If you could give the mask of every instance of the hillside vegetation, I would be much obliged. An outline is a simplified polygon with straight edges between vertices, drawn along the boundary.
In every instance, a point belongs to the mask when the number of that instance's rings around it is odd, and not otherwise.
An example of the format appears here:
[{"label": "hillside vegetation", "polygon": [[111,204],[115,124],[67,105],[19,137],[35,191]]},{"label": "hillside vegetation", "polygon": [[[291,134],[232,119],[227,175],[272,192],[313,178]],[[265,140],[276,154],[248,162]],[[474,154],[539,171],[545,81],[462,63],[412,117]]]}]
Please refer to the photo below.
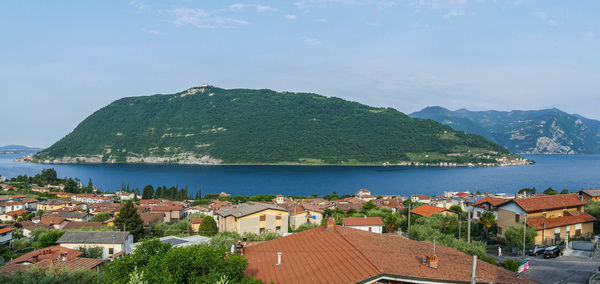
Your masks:
[{"label": "hillside vegetation", "polygon": [[443,162],[465,163],[470,162],[495,163],[497,158],[504,156],[514,157],[503,147],[493,143],[478,135],[471,135],[431,120],[411,118],[391,108],[376,108],[354,102],[307,93],[278,92],[267,90],[233,89],[228,90],[210,86],[202,86],[171,95],[159,95],[122,98],[95,112],[76,127],[73,132],[35,156],[36,161],[48,163],[110,163],[125,162],[148,163],[229,164],[372,164],[410,162],[438,163]]}]

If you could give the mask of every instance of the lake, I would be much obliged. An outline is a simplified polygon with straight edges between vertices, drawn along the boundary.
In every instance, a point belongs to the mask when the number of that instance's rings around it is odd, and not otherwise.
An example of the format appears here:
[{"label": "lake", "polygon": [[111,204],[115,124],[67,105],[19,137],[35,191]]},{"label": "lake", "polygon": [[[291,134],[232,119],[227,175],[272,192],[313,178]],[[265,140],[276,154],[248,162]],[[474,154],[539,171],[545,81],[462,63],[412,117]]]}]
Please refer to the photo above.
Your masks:
[{"label": "lake", "polygon": [[335,191],[339,194],[352,194],[359,189],[368,188],[375,194],[395,194],[408,195],[415,193],[434,195],[449,190],[461,191],[504,192],[512,193],[524,187],[535,187],[542,190],[550,186],[559,190],[565,188],[574,191],[584,188],[600,188],[600,155],[523,155],[536,161],[536,165],[480,168],[458,167],[454,168],[444,167],[324,166],[219,166],[173,165],[114,164],[92,165],[51,165],[11,162],[16,155],[0,155],[0,175],[12,177],[22,174],[33,175],[45,168],[54,167],[60,177],[76,177],[86,184],[89,178],[102,190],[119,190],[122,184],[128,184],[133,188],[148,185],[170,185],[188,186],[188,193],[193,194],[200,188],[203,194],[224,192],[243,195],[264,194],[305,195],[315,194],[324,195]]}]

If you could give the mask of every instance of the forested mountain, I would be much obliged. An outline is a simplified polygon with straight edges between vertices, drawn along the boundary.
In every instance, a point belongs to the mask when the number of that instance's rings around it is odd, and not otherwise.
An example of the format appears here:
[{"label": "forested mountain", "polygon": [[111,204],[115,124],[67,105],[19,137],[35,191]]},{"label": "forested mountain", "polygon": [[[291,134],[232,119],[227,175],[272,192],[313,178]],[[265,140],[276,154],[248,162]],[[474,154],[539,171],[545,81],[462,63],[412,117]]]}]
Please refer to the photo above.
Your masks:
[{"label": "forested mountain", "polygon": [[585,154],[600,153],[600,121],[590,119],[574,114],[569,114],[555,108],[535,111],[471,111],[464,109],[453,111],[436,106],[427,108],[409,115],[412,117],[432,119],[468,133],[478,134],[509,149],[513,152],[525,154]]},{"label": "forested mountain", "polygon": [[5,146],[1,146],[0,149],[0,154],[5,153],[33,153],[43,150],[39,148],[30,147],[19,145],[7,145]]},{"label": "forested mountain", "polygon": [[415,119],[390,108],[376,108],[337,98],[331,98],[309,93],[278,92],[267,90],[233,89],[228,90],[206,85],[174,94],[122,98],[95,112],[76,127],[73,132],[35,156],[37,162],[50,163],[111,163],[120,162],[153,163],[226,164],[391,164],[416,162],[429,163],[451,162],[456,163],[496,163],[501,157],[518,158],[501,146],[490,142],[478,135],[470,135],[431,120]]}]

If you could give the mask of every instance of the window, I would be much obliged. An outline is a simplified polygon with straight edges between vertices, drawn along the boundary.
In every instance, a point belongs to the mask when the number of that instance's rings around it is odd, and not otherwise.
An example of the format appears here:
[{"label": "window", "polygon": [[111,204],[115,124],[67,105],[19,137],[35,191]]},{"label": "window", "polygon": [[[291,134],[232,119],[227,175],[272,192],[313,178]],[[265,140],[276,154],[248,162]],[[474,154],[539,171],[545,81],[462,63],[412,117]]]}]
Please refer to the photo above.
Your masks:
[{"label": "window", "polygon": [[516,223],[520,222],[520,215],[519,214],[515,214],[515,222],[518,222]]},{"label": "window", "polygon": [[479,211],[478,210],[477,215],[478,218],[481,217],[481,211]]},{"label": "window", "polygon": [[109,253],[111,256],[114,252],[114,249],[113,248],[109,248]]},{"label": "window", "polygon": [[265,232],[265,228],[260,228],[259,233],[261,233],[261,234]]},{"label": "window", "polygon": [[281,231],[281,227],[280,226],[276,226],[276,232],[280,232]]},{"label": "window", "polygon": [[281,216],[276,216],[276,220],[281,220]]},{"label": "window", "polygon": [[500,234],[501,236],[502,232],[502,227],[498,227],[497,230],[497,234]]},{"label": "window", "polygon": [[260,217],[260,221],[266,221],[266,215],[261,215]]},{"label": "window", "polygon": [[369,227],[368,230],[370,233],[372,231],[372,227]]}]

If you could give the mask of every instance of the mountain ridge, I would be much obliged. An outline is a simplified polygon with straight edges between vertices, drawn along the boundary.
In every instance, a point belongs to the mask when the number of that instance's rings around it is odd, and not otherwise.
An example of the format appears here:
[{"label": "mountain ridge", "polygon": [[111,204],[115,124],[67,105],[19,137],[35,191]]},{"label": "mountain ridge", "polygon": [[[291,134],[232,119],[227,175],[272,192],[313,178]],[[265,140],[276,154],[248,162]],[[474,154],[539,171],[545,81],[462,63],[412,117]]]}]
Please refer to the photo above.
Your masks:
[{"label": "mountain ridge", "polygon": [[310,93],[277,92],[266,89],[225,89],[204,85],[173,94],[122,98],[96,111],[84,120],[69,134],[33,157],[35,161],[46,163],[169,163],[192,164],[298,164],[373,165],[380,164],[435,165],[454,164],[497,165],[511,160],[524,162],[521,158],[508,152],[505,148],[476,135],[469,135],[433,121],[412,118],[392,108],[377,108],[337,98]]},{"label": "mountain ridge", "polygon": [[457,130],[480,135],[505,147],[512,152],[523,154],[595,154],[600,153],[600,121],[586,118],[580,115],[567,113],[557,108],[534,110],[523,110],[501,111],[492,110],[484,111],[472,111],[465,109],[461,109],[454,111],[438,106],[432,106],[408,115],[417,118],[431,119],[450,126]]}]

